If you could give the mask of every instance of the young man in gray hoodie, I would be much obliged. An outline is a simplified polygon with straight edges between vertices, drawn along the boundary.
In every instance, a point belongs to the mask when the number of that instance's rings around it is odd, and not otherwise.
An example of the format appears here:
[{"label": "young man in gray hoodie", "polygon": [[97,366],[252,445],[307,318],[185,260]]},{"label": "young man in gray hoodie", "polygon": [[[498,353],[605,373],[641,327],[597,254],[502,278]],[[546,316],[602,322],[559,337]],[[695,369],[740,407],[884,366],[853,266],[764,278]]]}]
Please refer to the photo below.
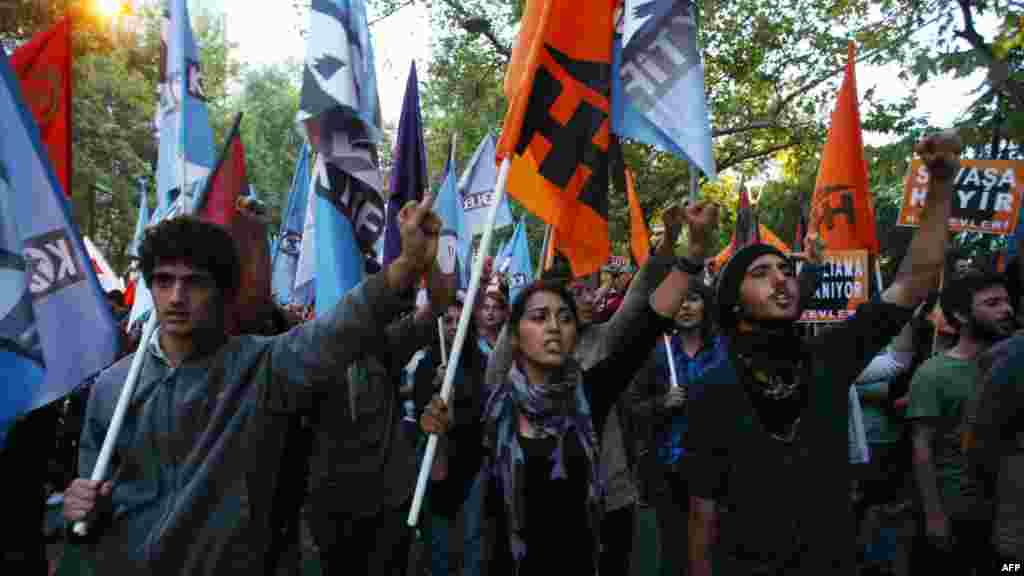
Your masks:
[{"label": "young man in gray hoodie", "polygon": [[[64,515],[68,521],[88,520],[96,573],[125,574],[269,574],[295,571],[282,556],[298,542],[280,542],[282,516],[290,512],[282,504],[300,496],[283,493],[290,482],[290,467],[281,467],[289,431],[297,416],[313,410],[313,393],[346,386],[346,368],[377,346],[397,336],[388,328],[402,310],[409,308],[417,281],[434,266],[440,222],[430,211],[432,197],[428,195],[420,204],[410,203],[399,212],[402,255],[381,273],[368,278],[350,292],[329,313],[277,337],[228,336],[224,329],[224,310],[239,286],[238,253],[225,229],[187,217],[168,220],[149,229],[141,250],[143,276],[152,292],[160,327],[145,351],[140,376],[114,450],[111,479],[100,483],[79,477],[66,489]],[[127,357],[102,374],[91,392],[80,445],[79,474],[92,471],[131,362]],[[339,418],[349,417],[350,403],[346,400],[333,405]]]}]

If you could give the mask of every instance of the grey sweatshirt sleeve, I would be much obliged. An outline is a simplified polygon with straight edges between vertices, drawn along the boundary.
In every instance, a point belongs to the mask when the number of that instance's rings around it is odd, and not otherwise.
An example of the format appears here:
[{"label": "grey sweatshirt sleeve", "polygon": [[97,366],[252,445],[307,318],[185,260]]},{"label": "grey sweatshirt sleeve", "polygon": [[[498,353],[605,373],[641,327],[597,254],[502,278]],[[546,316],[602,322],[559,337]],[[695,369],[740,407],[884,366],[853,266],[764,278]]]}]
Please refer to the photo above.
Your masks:
[{"label": "grey sweatshirt sleeve", "polygon": [[338,380],[352,361],[371,352],[384,341],[385,330],[395,319],[403,308],[404,300],[388,288],[384,273],[369,277],[346,294],[328,314],[294,328],[288,332],[275,338],[271,347],[272,363],[280,381],[299,386],[327,385]]},{"label": "grey sweatshirt sleeve", "polygon": [[433,339],[438,338],[437,323],[437,316],[431,313],[419,317],[414,313],[404,316],[388,325],[385,331],[385,343],[383,348],[376,351],[379,358],[385,365],[389,365],[396,374],[403,370],[417,351],[431,345]]},{"label": "grey sweatshirt sleeve", "polygon": [[[485,398],[496,388],[502,384],[504,378],[511,368],[514,361],[514,357],[508,323],[502,329],[498,339],[488,360],[485,375]],[[477,345],[473,342],[467,342],[466,345]]]},{"label": "grey sweatshirt sleeve", "polygon": [[632,324],[643,318],[648,308],[650,295],[668,274],[674,259],[652,254],[640,269],[630,285],[619,308],[607,322],[586,327],[590,333],[585,341],[581,339],[579,344],[587,347],[576,354],[583,368],[587,369],[606,359],[622,340]]}]

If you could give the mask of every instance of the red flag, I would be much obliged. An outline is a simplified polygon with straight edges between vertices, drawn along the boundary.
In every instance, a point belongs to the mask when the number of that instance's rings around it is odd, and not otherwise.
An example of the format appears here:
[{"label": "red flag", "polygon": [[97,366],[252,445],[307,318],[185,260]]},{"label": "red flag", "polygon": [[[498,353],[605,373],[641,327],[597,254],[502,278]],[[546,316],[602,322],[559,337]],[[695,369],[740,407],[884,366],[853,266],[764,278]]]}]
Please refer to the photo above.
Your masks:
[{"label": "red flag", "polygon": [[124,296],[124,305],[129,309],[133,306],[135,297],[136,287],[136,280],[133,278],[127,282],[125,291]]},{"label": "red flag", "polygon": [[15,50],[9,60],[19,81],[21,90],[39,128],[40,136],[47,149],[55,173],[67,196],[71,195],[70,180],[71,160],[71,76],[70,19],[66,17],[49,29],[34,36],[29,42]]},{"label": "red flag", "polygon": [[750,200],[746,187],[741,184],[740,189],[735,227],[732,241],[733,249],[737,250],[747,246],[761,243],[760,231],[755,212]]},{"label": "red flag", "polygon": [[240,113],[236,119],[217,164],[207,182],[202,202],[197,214],[201,219],[219,224],[227,228],[234,239],[240,260],[240,282],[235,301],[227,310],[226,327],[232,334],[260,332],[265,327],[273,308],[270,285],[270,258],[267,240],[267,221],[258,213],[249,208],[255,204],[248,199],[249,188],[245,162],[245,152],[239,130],[241,118]]},{"label": "red flag", "polygon": [[817,231],[829,250],[844,250],[865,249],[876,256],[879,251],[872,200],[868,190],[868,173],[865,159],[854,69],[855,61],[855,47],[851,41],[848,48],[848,61],[844,80],[840,89],[823,153],[813,197],[810,227]]}]

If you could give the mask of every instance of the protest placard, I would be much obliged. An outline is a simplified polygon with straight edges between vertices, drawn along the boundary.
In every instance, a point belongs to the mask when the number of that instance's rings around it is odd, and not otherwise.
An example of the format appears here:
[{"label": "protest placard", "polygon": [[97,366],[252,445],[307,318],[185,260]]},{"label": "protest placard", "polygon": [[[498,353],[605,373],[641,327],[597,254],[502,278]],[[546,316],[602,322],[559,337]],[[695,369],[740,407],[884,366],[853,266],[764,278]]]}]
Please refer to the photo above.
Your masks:
[{"label": "protest placard", "polygon": [[[1024,162],[1005,160],[979,160],[963,159],[954,184],[954,199],[948,228],[954,232],[969,231],[1000,235],[1012,234],[1016,225],[1021,204],[1021,190],[1015,175],[1024,171]],[[897,224],[905,226],[917,226],[920,222],[927,194],[929,176],[927,167],[917,158],[912,162],[910,174],[906,181],[903,202]]]},{"label": "protest placard", "polygon": [[[852,250],[848,251],[824,251],[823,267],[818,277],[816,289],[809,303],[805,305],[800,322],[811,323],[827,323],[844,321],[851,316],[858,306],[868,300],[869,290],[869,267],[868,252],[864,250]],[[797,263],[798,273],[804,262],[799,259]]]}]

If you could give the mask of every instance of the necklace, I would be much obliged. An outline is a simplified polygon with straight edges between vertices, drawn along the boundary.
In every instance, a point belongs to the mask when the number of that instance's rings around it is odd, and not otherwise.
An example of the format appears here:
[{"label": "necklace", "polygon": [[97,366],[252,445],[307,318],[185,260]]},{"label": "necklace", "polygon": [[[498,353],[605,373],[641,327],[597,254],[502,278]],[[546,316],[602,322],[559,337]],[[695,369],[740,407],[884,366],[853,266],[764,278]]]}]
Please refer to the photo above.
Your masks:
[{"label": "necklace", "polygon": [[801,418],[798,416],[790,426],[789,433],[785,435],[770,433],[770,436],[774,439],[790,445],[795,439],[798,432],[800,421],[801,423]]}]

